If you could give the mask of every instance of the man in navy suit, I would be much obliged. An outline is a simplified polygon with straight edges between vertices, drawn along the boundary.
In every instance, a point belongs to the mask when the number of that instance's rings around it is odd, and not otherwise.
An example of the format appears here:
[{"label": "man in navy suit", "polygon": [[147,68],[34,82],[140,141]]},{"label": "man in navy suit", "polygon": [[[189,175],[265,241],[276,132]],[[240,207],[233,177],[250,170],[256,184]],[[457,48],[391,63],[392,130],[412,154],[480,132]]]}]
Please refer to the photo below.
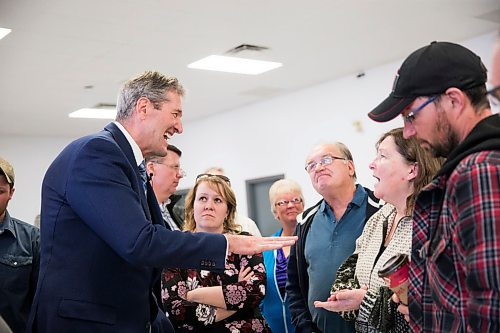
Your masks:
[{"label": "man in navy suit", "polygon": [[118,99],[116,120],[99,133],[81,138],[68,145],[49,167],[42,184],[41,235],[41,259],[38,285],[28,325],[27,332],[135,332],[174,332],[164,313],[160,312],[152,290],[162,267],[172,267],[217,270],[223,270],[227,251],[243,254],[251,254],[295,243],[295,238],[284,239],[198,233],[194,234],[168,230],[164,226],[158,204],[150,184],[146,181],[146,190],[138,167],[146,157],[167,155],[168,138],[183,131],[181,99],[185,91],[176,78],[165,76],[157,72],[146,72],[124,84]]}]

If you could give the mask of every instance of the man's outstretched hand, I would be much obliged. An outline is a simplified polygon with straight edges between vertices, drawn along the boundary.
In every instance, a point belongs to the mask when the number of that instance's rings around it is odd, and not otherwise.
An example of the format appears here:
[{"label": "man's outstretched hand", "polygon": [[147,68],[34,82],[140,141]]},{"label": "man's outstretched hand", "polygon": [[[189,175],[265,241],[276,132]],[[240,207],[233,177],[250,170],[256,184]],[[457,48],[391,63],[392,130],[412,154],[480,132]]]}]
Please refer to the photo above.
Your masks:
[{"label": "man's outstretched hand", "polygon": [[228,251],[232,253],[250,255],[263,252],[269,250],[271,250],[293,245],[297,241],[298,237],[297,236],[277,237],[261,237],[240,235],[224,234],[228,242]]}]

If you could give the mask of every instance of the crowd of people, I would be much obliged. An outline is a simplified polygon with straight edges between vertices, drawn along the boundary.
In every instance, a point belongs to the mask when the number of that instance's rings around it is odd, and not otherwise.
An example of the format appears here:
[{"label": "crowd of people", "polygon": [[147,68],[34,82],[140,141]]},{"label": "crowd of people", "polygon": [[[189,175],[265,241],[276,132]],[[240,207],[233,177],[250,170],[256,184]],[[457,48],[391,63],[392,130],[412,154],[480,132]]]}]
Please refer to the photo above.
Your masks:
[{"label": "crowd of people", "polygon": [[[254,221],[237,214],[237,199],[223,168],[213,167],[198,176],[186,198],[180,215],[174,208],[180,198],[174,194],[185,173],[181,167],[181,150],[168,142],[173,135],[182,133],[182,100],[184,89],[177,79],[157,72],[146,72],[126,82],[119,94],[116,120],[99,133],[81,138],[68,145],[50,165],[42,183],[41,229],[12,217],[6,209],[15,191],[15,170],[7,160],[0,158],[0,327],[5,332],[268,332],[281,333],[418,332],[500,332],[500,116],[489,105],[500,97],[500,73],[493,73],[491,89],[487,90],[487,70],[478,55],[458,44],[435,41],[411,53],[400,66],[390,95],[367,115],[376,122],[387,122],[401,115],[403,126],[384,133],[375,145],[375,157],[368,167],[376,180],[374,191],[357,182],[355,161],[346,143],[332,141],[314,146],[305,158],[304,168],[321,201],[307,206],[300,185],[292,179],[280,179],[269,188],[270,208],[279,225],[271,237],[262,237]],[[378,273],[398,254],[409,258],[407,294],[396,293]],[[500,46],[495,52],[494,59],[500,59]]]}]

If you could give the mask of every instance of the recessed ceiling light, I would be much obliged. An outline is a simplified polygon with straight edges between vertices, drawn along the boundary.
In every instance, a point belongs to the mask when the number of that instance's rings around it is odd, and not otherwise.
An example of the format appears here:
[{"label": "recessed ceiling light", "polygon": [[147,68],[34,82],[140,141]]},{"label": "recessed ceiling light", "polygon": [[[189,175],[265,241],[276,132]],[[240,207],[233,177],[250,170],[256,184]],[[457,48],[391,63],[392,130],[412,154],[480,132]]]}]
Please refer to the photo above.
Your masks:
[{"label": "recessed ceiling light", "polygon": [[10,33],[12,31],[11,29],[3,28],[0,27],[0,40]]},{"label": "recessed ceiling light", "polygon": [[83,108],[76,111],[72,112],[68,115],[71,118],[81,118],[102,119],[115,119],[116,117],[116,109],[114,108]]},{"label": "recessed ceiling light", "polygon": [[217,71],[234,73],[254,75],[260,74],[282,66],[282,63],[234,57],[224,56],[212,55],[192,63],[187,66],[189,68]]}]

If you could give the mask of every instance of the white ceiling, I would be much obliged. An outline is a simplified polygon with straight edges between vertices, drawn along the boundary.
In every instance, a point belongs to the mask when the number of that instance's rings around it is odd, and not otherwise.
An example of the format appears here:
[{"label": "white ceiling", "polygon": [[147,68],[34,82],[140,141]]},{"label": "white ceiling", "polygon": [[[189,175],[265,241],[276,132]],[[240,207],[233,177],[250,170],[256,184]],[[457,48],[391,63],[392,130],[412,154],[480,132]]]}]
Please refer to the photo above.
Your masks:
[{"label": "white ceiling", "polygon": [[[66,114],[82,107],[90,107],[100,103],[114,103],[120,86],[127,79],[146,70],[158,70],[178,77],[189,91],[183,107],[186,121],[226,111],[337,78],[361,72],[365,69],[402,59],[416,48],[433,40],[461,41],[493,31],[500,26],[500,2],[496,0],[325,0],[318,1],[274,0],[212,0],[208,1],[124,0],[0,0],[0,27],[12,28],[13,32],[0,42],[0,134],[68,136],[74,137],[99,130],[107,121],[103,120],[69,119]],[[282,62],[284,67],[258,76],[248,76],[188,69],[185,65],[211,54],[221,54],[243,43],[269,47],[267,51],[256,53],[245,51],[240,56]]]}]

